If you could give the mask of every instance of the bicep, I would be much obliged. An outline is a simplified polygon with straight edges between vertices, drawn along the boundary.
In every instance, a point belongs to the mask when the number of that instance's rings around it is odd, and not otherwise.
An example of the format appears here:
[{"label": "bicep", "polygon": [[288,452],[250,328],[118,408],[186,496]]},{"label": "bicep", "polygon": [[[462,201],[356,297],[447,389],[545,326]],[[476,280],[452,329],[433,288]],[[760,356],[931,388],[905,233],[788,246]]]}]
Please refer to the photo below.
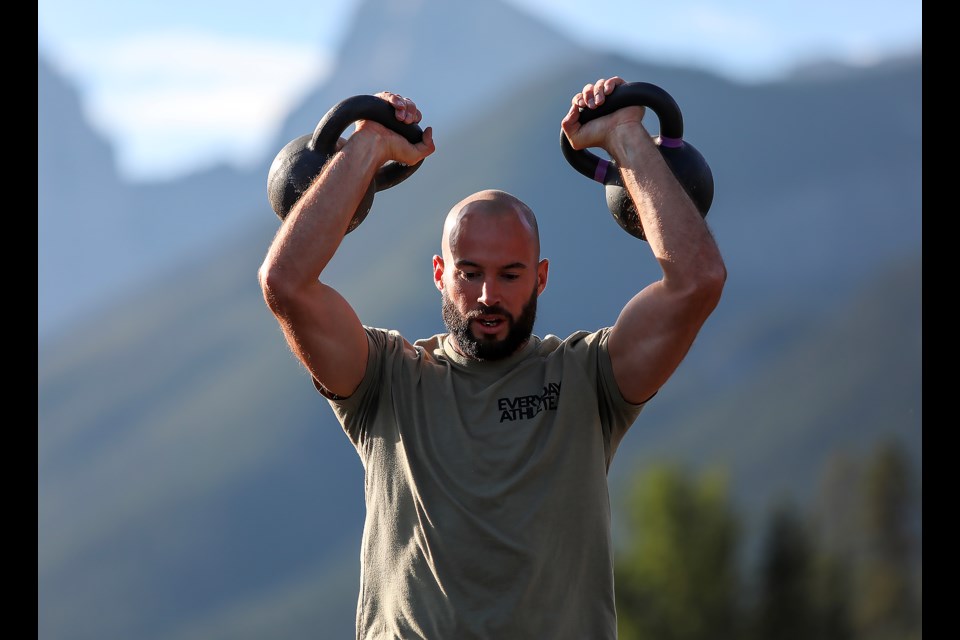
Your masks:
[{"label": "bicep", "polygon": [[688,352],[705,321],[716,304],[695,291],[672,291],[661,281],[650,285],[633,297],[624,308],[611,330],[608,346],[615,379],[625,400],[635,403],[643,402],[657,392],[675,371]]},{"label": "bicep", "polygon": [[281,310],[275,312],[289,346],[295,355],[318,383],[329,392],[344,397],[350,396],[360,384],[365,374],[369,347],[365,330],[352,307],[336,290],[320,282],[316,282],[293,298],[284,302]]}]

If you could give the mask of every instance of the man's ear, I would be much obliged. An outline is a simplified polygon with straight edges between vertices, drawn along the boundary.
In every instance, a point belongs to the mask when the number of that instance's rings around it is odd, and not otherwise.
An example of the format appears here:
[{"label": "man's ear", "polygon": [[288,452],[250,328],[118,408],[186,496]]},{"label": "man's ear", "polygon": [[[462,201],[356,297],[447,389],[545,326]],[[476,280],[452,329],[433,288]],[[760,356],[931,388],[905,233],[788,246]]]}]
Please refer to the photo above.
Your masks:
[{"label": "man's ear", "polygon": [[442,292],[443,290],[443,282],[442,278],[444,270],[444,263],[442,257],[435,255],[433,257],[433,272],[435,285],[438,290]]},{"label": "man's ear", "polygon": [[546,259],[542,259],[537,266],[537,295],[539,296],[545,288],[547,283],[549,267],[549,261]]}]

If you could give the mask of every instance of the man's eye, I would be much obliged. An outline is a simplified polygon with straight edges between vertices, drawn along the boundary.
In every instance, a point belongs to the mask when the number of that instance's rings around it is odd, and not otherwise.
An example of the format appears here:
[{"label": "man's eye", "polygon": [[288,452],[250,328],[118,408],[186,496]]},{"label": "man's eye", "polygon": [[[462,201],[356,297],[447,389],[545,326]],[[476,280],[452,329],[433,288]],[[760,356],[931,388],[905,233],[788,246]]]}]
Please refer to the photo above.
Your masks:
[{"label": "man's eye", "polygon": [[503,278],[509,280],[516,280],[520,277],[519,274],[513,273],[507,273],[502,275]]},{"label": "man's eye", "polygon": [[463,277],[466,279],[475,279],[481,275],[477,272],[462,272]]}]

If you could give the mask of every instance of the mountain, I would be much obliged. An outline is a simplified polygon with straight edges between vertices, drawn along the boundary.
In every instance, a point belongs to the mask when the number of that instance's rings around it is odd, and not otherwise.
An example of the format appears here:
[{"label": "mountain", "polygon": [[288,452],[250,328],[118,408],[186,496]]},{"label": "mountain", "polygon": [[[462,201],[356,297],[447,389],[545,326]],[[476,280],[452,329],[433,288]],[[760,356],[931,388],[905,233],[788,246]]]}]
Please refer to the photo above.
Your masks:
[{"label": "mountain", "polygon": [[38,337],[42,342],[68,331],[71,324],[97,316],[105,303],[134,290],[148,277],[157,277],[172,265],[236,237],[238,230],[253,223],[262,213],[263,187],[248,176],[221,166],[169,183],[128,184],[118,176],[111,147],[85,120],[77,91],[38,53]]},{"label": "mountain", "polygon": [[[134,290],[143,279],[159,276],[173,264],[236,239],[267,212],[266,175],[272,156],[250,170],[221,165],[180,179],[121,185],[103,137],[77,118],[81,111],[76,93],[38,53],[38,270],[38,333],[42,340],[52,339],[80,319],[94,317],[106,301]],[[582,49],[522,12],[498,0],[480,3],[427,0],[403,4],[387,0],[364,0],[355,11],[356,29],[343,41],[337,67],[321,88],[309,94],[278,129],[276,150],[294,138],[312,132],[328,109],[347,96],[391,89],[430,105],[436,124],[455,124],[484,109],[483,100],[505,87],[516,86],[541,69],[562,66],[587,55]]]},{"label": "mountain", "polygon": [[[617,73],[631,80],[641,78],[665,86],[681,105],[690,138],[717,168],[750,168],[718,184],[717,204],[734,189],[752,191],[760,209],[768,173],[778,171],[782,153],[805,154],[809,163],[798,163],[798,171],[819,173],[823,162],[842,163],[851,145],[865,145],[881,156],[889,153],[880,136],[860,137],[883,116],[875,109],[865,116],[872,119],[841,131],[831,114],[847,92],[854,101],[864,98],[862,81],[876,71],[836,65],[829,75],[800,70],[793,81],[744,88],[692,70],[642,65],[587,51],[517,9],[499,1],[475,3],[426,0],[401,6],[391,0],[364,0],[355,11],[355,28],[343,42],[333,74],[323,85],[307,95],[279,128],[274,148],[313,130],[329,108],[350,95],[393,89],[417,99],[442,146],[447,132],[488,115],[490,96],[510,96],[496,119],[502,121],[518,101],[509,91],[518,86],[516,96],[556,105],[558,114],[530,124],[554,128],[571,94],[588,79]],[[124,184],[118,179],[107,143],[85,123],[76,121],[82,111],[75,91],[38,55],[38,338],[50,341],[79,320],[93,318],[109,300],[134,291],[145,279],[159,276],[178,262],[236,240],[268,211],[265,178],[272,156],[248,171],[220,165],[179,179],[153,183]],[[903,176],[896,158],[888,167],[889,179],[867,185],[868,197],[877,198],[881,210],[894,209],[887,196],[911,203],[920,175]],[[797,211],[770,212],[775,225],[792,218],[799,234],[805,233],[807,212],[824,210],[810,191]],[[835,94],[803,114],[791,104],[798,88],[818,85]],[[537,86],[559,69],[572,70],[562,96],[540,96]],[[921,135],[919,99],[903,112],[888,115]],[[877,240],[887,245],[900,243],[896,223],[880,219],[867,231],[885,234]],[[765,103],[773,110],[764,115],[770,128],[760,131],[745,117]],[[792,150],[783,147],[784,131],[802,125],[810,134],[798,137]],[[917,63],[908,57],[876,68],[900,68]],[[740,162],[729,155],[752,154],[758,162]],[[761,250],[752,261],[763,272],[766,262]],[[828,246],[813,249],[849,253],[850,247]],[[810,248],[799,242],[797,257],[804,260]],[[764,221],[748,221],[762,227],[743,231],[765,234]],[[886,95],[875,95],[876,104],[885,103]],[[776,121],[790,112],[798,119]],[[904,179],[916,183],[899,190]],[[918,235],[919,225],[906,230]]]},{"label": "mountain", "polygon": [[[88,293],[83,285],[88,264],[91,273],[100,273],[101,286],[108,288],[116,284],[118,271],[109,269],[110,261],[102,261],[100,250],[90,242],[77,242],[82,238],[116,237],[124,228],[124,211],[129,203],[130,187],[122,182],[115,168],[113,151],[102,137],[85,121],[78,93],[42,57],[38,59],[38,328],[45,328],[47,318],[58,316],[62,310],[81,308]],[[116,250],[123,256],[129,243],[120,243]],[[77,286],[76,275],[81,278]]]},{"label": "mountain", "polygon": [[478,3],[429,0],[407,4],[383,0],[367,0],[359,5],[353,21],[359,26],[344,41],[338,56],[338,63],[330,78],[305,98],[286,120],[278,136],[278,150],[284,142],[313,131],[322,115],[341,99],[357,94],[369,94],[387,90],[413,97],[425,109],[429,106],[429,122],[437,130],[457,126],[483,112],[489,97],[543,74],[543,70],[568,66],[588,56],[588,52],[546,25],[516,8],[500,1]]},{"label": "mountain", "polygon": [[[755,518],[777,494],[809,496],[828,453],[838,449],[861,451],[883,436],[905,441],[922,471],[922,145],[922,57],[872,67],[746,86],[691,69],[665,67],[578,48],[495,2],[471,9],[469,24],[514,25],[504,45],[538,42],[538,50],[576,52],[513,75],[511,56],[488,68],[477,59],[495,26],[474,33],[437,0],[424,0],[410,10],[421,19],[407,24],[390,13],[392,3],[371,0],[360,8],[338,72],[294,111],[278,136],[278,146],[312,128],[325,106],[366,86],[336,84],[352,77],[386,83],[376,45],[420,24],[430,36],[396,52],[405,88],[422,74],[420,91],[409,90],[436,129],[437,151],[409,180],[376,195],[370,217],[345,239],[327,274],[368,324],[397,328],[412,339],[442,330],[437,293],[430,285],[430,257],[439,249],[440,227],[448,206],[468,192],[496,185],[527,200],[538,214],[551,277],[541,301],[536,330],[559,335],[612,322],[627,297],[659,274],[646,245],[621,231],[605,208],[602,187],[578,175],[559,154],[559,122],[574,91],[603,74],[653,82],[670,91],[684,112],[685,134],[711,164],[717,189],[709,221],[727,261],[729,277],[724,297],[685,362],[628,434],[612,466],[613,502],[630,473],[662,458],[729,468],[736,503]],[[292,356],[261,298],[255,274],[278,223],[265,200],[266,166],[256,176],[218,169],[165,184],[125,185],[114,174],[110,149],[89,128],[66,78],[40,84],[38,143],[38,310],[71,282],[81,287],[98,259],[114,271],[128,270],[128,283],[105,286],[85,317],[44,335],[38,345],[38,638],[71,640],[352,637],[363,507],[363,469],[329,409]],[[489,97],[471,112],[450,93],[477,91],[501,76],[504,105],[491,108]],[[100,230],[72,265],[53,266],[70,246],[57,233],[84,239],[93,228]],[[440,93],[451,103],[434,117],[428,107]],[[44,270],[56,283],[44,291]],[[53,77],[40,60],[39,77]]]}]

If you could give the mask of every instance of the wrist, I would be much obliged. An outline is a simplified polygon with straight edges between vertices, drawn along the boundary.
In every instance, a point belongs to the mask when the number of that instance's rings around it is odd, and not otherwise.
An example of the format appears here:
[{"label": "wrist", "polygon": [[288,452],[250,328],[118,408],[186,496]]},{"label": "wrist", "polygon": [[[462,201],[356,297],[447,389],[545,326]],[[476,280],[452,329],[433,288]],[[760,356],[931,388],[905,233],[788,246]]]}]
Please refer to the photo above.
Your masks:
[{"label": "wrist", "polygon": [[622,125],[611,131],[604,148],[612,158],[621,166],[641,162],[652,153],[657,153],[656,146],[652,138],[640,124],[630,126]]},{"label": "wrist", "polygon": [[341,151],[355,157],[366,166],[371,167],[375,170],[390,160],[386,136],[387,130],[380,125],[358,127],[354,133],[348,138]]}]

